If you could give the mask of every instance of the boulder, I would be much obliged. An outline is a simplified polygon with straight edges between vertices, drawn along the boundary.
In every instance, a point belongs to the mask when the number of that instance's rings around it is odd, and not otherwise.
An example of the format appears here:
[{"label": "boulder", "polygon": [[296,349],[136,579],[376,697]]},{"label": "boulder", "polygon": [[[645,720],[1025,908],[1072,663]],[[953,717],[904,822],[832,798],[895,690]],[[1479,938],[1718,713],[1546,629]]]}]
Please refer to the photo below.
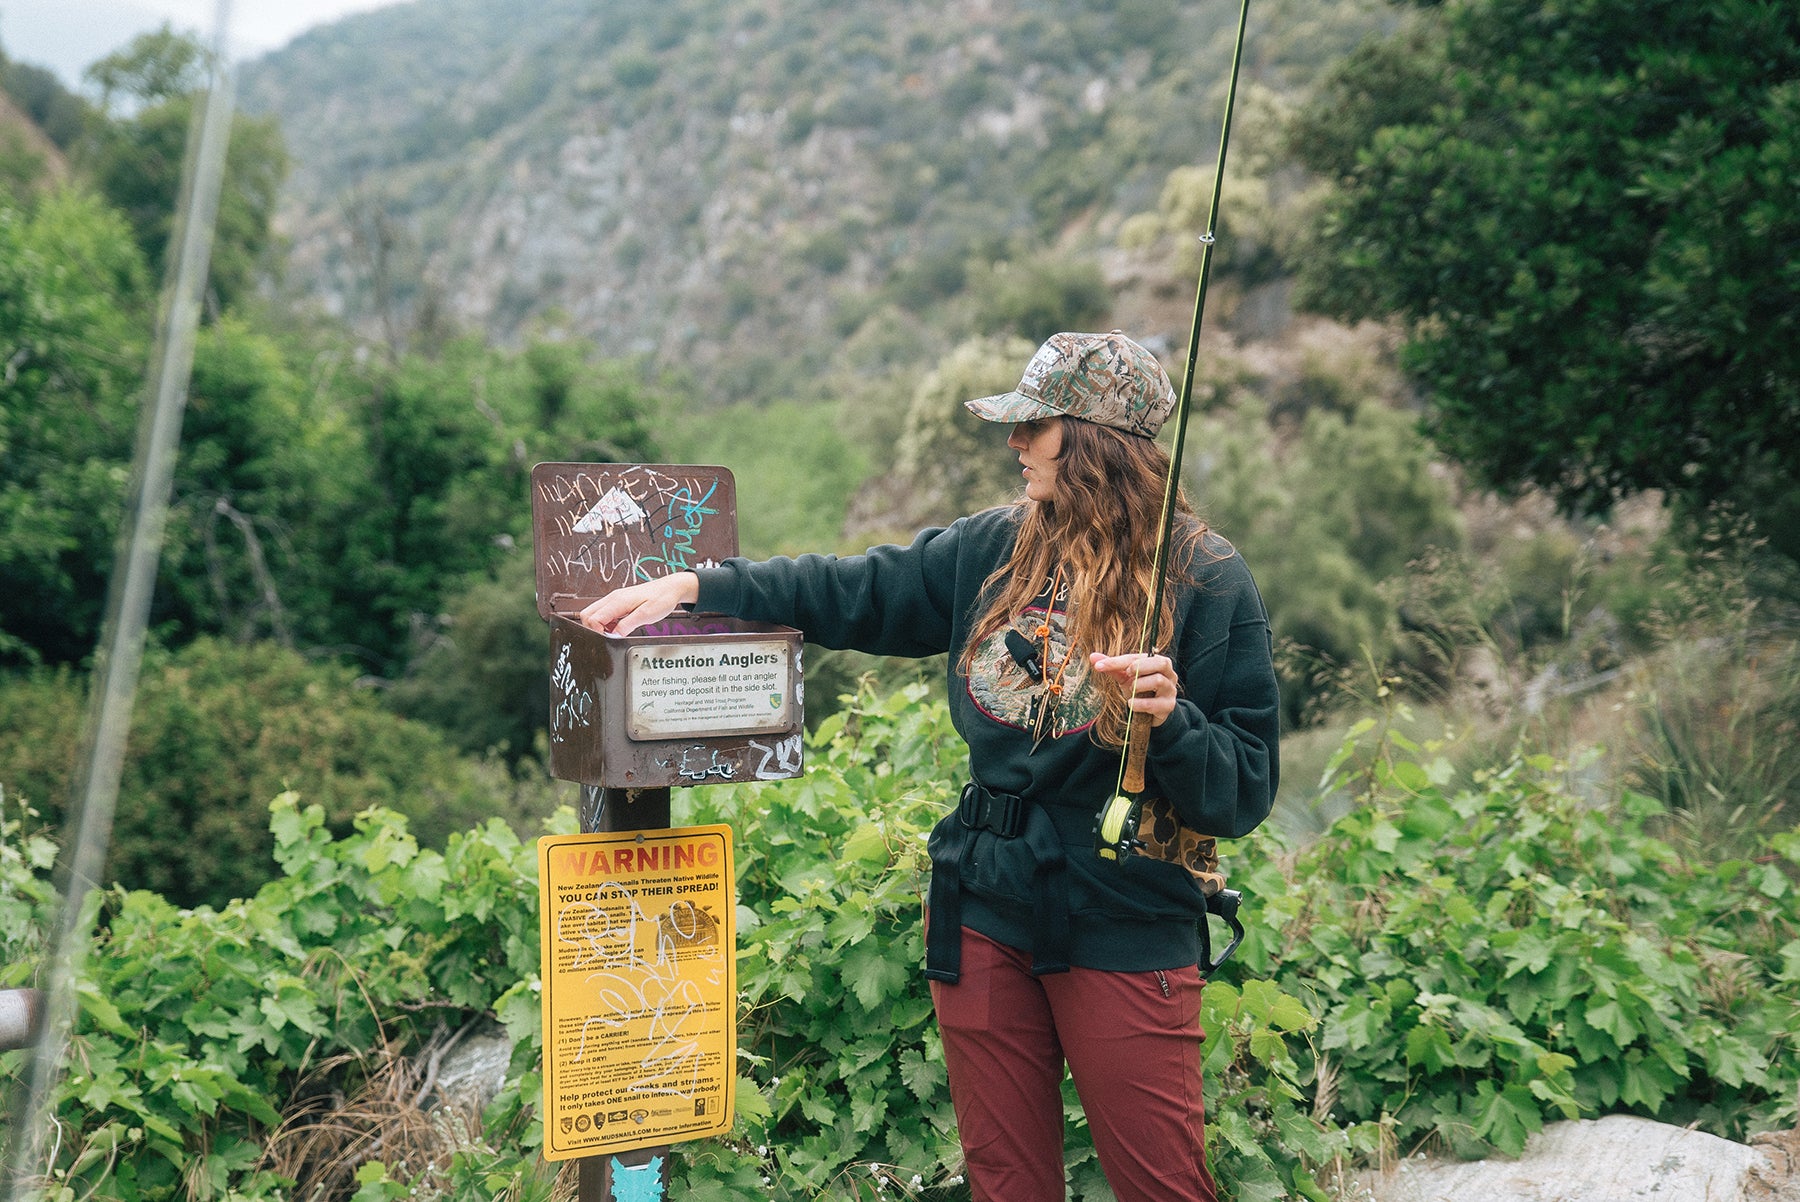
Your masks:
[{"label": "boulder", "polygon": [[504,1028],[491,1020],[483,1019],[463,1028],[426,1053],[421,1075],[427,1084],[427,1092],[432,1106],[455,1105],[478,1112],[495,1099],[504,1084],[514,1044]]},{"label": "boulder", "polygon": [[1383,1172],[1359,1174],[1350,1196],[1362,1202],[1632,1202],[1639,1199],[1671,1202],[1800,1202],[1800,1132],[1759,1137],[1748,1146],[1701,1132],[1625,1115],[1555,1123],[1530,1138],[1520,1158],[1461,1162],[1414,1156]]}]

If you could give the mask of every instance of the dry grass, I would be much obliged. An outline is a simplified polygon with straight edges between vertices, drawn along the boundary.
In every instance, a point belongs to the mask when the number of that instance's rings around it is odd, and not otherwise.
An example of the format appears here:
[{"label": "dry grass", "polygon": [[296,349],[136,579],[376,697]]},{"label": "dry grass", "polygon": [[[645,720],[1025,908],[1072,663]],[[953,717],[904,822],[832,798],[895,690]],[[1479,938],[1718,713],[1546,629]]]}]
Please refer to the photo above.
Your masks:
[{"label": "dry grass", "polygon": [[[362,1165],[379,1160],[395,1178],[411,1178],[423,1189],[437,1188],[454,1152],[483,1144],[481,1113],[472,1100],[437,1095],[438,1062],[461,1036],[440,1028],[422,1048],[407,1054],[393,1041],[367,1052],[344,1055],[318,1062],[302,1081],[266,1147],[261,1167],[297,1182],[291,1195],[298,1202],[336,1202],[352,1198],[359,1188],[355,1175]],[[565,1189],[558,1188],[553,1196],[573,1197],[573,1173]]]}]

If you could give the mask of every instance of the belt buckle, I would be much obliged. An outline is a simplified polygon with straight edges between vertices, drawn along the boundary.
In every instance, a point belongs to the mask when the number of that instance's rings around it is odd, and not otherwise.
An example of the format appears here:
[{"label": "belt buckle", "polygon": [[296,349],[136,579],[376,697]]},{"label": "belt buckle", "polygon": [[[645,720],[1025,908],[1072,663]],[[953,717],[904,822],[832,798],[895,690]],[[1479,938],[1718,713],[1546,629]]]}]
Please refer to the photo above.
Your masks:
[{"label": "belt buckle", "polygon": [[959,823],[967,829],[982,829],[984,816],[982,812],[981,795],[982,791],[978,785],[971,781],[963,787],[956,810]]},{"label": "belt buckle", "polygon": [[1005,837],[1016,837],[1021,831],[1024,806],[1024,799],[1016,795],[997,793],[970,782],[964,786],[957,807],[958,820],[966,829],[987,830]]}]

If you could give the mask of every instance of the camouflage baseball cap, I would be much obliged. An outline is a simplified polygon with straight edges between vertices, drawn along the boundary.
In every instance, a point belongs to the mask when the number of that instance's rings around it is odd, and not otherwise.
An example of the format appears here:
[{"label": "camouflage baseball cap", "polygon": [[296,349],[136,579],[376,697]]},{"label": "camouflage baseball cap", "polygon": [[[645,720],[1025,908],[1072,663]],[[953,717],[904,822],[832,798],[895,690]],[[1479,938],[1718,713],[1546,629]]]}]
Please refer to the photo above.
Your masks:
[{"label": "camouflage baseball cap", "polygon": [[1074,417],[1144,437],[1154,437],[1175,407],[1177,398],[1166,372],[1151,353],[1117,329],[1107,333],[1057,333],[1034,353],[1017,388],[1011,392],[965,402],[967,409],[986,421],[1013,423],[1058,416]]}]

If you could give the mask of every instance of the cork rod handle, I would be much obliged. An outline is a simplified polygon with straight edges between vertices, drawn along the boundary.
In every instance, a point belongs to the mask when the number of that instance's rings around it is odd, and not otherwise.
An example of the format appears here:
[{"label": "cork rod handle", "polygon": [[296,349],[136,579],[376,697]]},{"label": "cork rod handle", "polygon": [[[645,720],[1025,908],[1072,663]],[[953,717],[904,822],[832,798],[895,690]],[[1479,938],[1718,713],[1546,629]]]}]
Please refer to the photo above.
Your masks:
[{"label": "cork rod handle", "polygon": [[1150,723],[1146,720],[1133,722],[1130,727],[1126,749],[1123,789],[1128,794],[1140,794],[1146,789],[1146,775],[1145,770],[1150,730]]}]

